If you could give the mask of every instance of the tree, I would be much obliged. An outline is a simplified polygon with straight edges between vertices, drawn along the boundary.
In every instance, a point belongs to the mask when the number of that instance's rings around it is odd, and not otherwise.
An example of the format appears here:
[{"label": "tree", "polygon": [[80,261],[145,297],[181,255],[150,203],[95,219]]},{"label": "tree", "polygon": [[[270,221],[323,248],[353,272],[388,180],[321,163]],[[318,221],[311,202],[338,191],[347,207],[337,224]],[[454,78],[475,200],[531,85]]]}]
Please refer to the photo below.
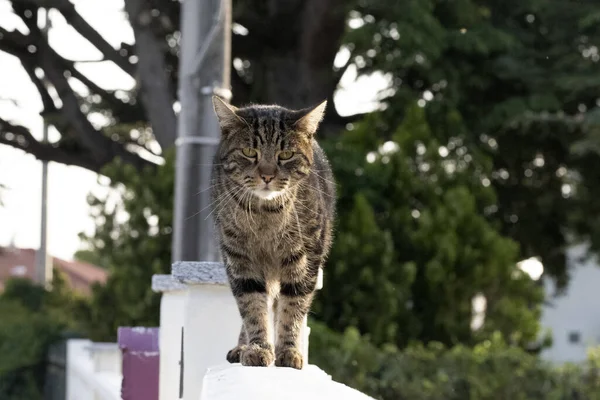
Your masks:
[{"label": "tree", "polygon": [[426,107],[432,128],[442,141],[450,131],[442,130],[448,107],[459,112],[467,128],[463,133],[464,146],[469,149],[482,149],[491,156],[494,165],[489,178],[498,195],[496,207],[487,217],[501,224],[502,232],[520,243],[521,257],[541,256],[547,275],[555,278],[561,287],[569,280],[564,251],[570,242],[569,237],[590,240],[594,249],[600,248],[600,239],[597,228],[597,203],[594,199],[598,189],[600,162],[597,152],[573,153],[572,148],[597,131],[597,64],[600,58],[596,49],[600,40],[599,15],[595,1],[567,3],[545,0],[479,2],[467,0],[455,1],[416,0],[397,3],[382,1],[363,2],[356,7],[353,15],[360,27],[350,32],[346,40],[360,74],[381,71],[392,76],[391,89],[386,91],[385,134],[390,138],[394,127],[404,116],[406,102],[418,98]]},{"label": "tree", "polygon": [[[438,143],[472,158],[473,164],[460,178],[491,183],[487,190],[461,181],[459,186],[437,184],[447,198],[428,197],[428,207],[442,214],[419,212],[421,222],[429,218],[482,235],[474,245],[496,250],[493,242],[483,242],[491,226],[518,243],[519,257],[541,256],[548,274],[564,286],[568,277],[564,256],[570,234],[600,247],[598,192],[598,154],[585,146],[597,126],[595,93],[598,33],[598,13],[590,0],[564,5],[553,0],[493,1],[484,4],[474,1],[409,0],[397,3],[389,0],[265,2],[235,1],[234,72],[232,79],[236,102],[282,102],[291,106],[309,103],[322,96],[331,97],[343,72],[355,67],[360,75],[380,71],[390,76],[390,88],[381,94],[382,110],[360,128],[374,133],[371,142],[360,142],[348,168],[364,165],[363,154],[396,137],[397,127],[410,117],[409,106],[416,101],[424,107],[429,147],[435,149]],[[26,131],[5,122],[1,141],[53,160],[73,163],[97,171],[116,156],[139,171],[150,164],[136,153],[154,138],[167,148],[173,135],[152,119],[156,104],[174,104],[177,78],[178,2],[125,1],[137,43],[124,45],[112,50],[80,17],[66,0],[12,0],[15,11],[30,27],[30,33],[0,31],[0,49],[20,57],[47,106],[44,115],[64,134],[58,143],[42,146],[30,141]],[[50,3],[107,58],[141,80],[133,93],[107,93],[76,70],[77,61],[59,59],[33,25],[38,8]],[[352,184],[358,178],[348,173],[341,183],[350,187],[341,208],[359,220],[394,208],[375,193],[358,194],[363,188]],[[389,264],[403,248],[401,224],[412,223],[403,210],[394,225],[365,225],[365,231],[381,239],[375,248],[388,256],[381,268],[389,274]],[[109,124],[100,130],[90,131],[86,116],[90,112],[102,112],[111,117]],[[324,127],[332,139],[337,128],[355,119],[341,118],[331,107]],[[90,95],[80,96],[65,85],[64,73],[88,86]],[[444,163],[407,158],[402,170],[438,167]],[[46,84],[59,89],[63,105],[60,109],[48,100]],[[422,261],[444,253],[423,246],[414,257]],[[340,44],[350,57],[343,67],[332,67]],[[504,274],[514,246],[500,239],[509,253],[496,267]],[[133,268],[131,258],[114,260],[111,268]],[[146,301],[145,293],[122,288],[123,294]],[[426,337],[449,336],[442,330],[431,326]],[[460,214],[449,206],[457,202],[467,207]],[[359,232],[342,239],[350,242],[367,234]],[[435,193],[435,184],[419,190]],[[37,78],[35,67],[44,71],[44,78]],[[574,152],[572,147],[583,144],[585,151]],[[171,121],[170,115],[158,115],[161,121]],[[474,211],[482,213],[485,219],[473,218]],[[413,302],[415,308],[432,305]],[[127,176],[114,174],[114,180]]]},{"label": "tree", "polygon": [[106,284],[93,286],[92,296],[78,314],[88,336],[93,340],[115,340],[118,326],[154,326],[158,324],[160,295],[152,292],[150,284],[153,274],[170,273],[174,184],[174,155],[170,151],[165,160],[165,164],[155,169],[145,169],[140,173],[133,166],[116,163],[103,171],[111,180],[109,186],[112,193],[106,198],[90,197],[91,214],[96,222],[96,233],[89,237],[82,235],[82,239],[87,243],[84,258],[93,260],[108,269],[110,273]]},{"label": "tree", "polygon": [[[117,123],[128,124],[140,124],[144,119],[142,106],[118,99],[119,94],[104,90],[79,71],[75,60],[67,60],[51,48],[37,24],[40,7],[56,8],[77,31],[103,53],[104,59],[112,61],[126,72],[134,76],[134,66],[129,60],[130,55],[127,48],[117,50],[112,48],[77,12],[73,4],[66,0],[59,0],[52,2],[17,0],[11,2],[15,14],[23,21],[30,33],[24,34],[17,30],[9,31],[0,26],[0,50],[17,57],[39,92],[43,105],[42,117],[56,128],[61,135],[59,142],[47,144],[37,141],[25,127],[0,118],[0,142],[26,151],[41,159],[79,166],[95,171],[118,157],[141,168],[149,163],[127,149],[148,149],[142,139],[135,138],[129,133],[119,136],[109,129]],[[98,103],[104,106],[102,112],[112,122],[103,129],[97,129],[88,119],[89,113],[98,112]],[[69,80],[77,80],[87,88],[87,93],[78,93],[71,88]],[[158,141],[167,143],[167,134],[155,129],[154,134]],[[57,105],[50,94],[53,89],[58,94],[61,106]]]},{"label": "tree", "polygon": [[[363,76],[378,71],[390,76],[390,88],[380,94],[385,115],[379,122],[387,127],[377,131],[389,138],[403,118],[407,105],[417,100],[424,102],[433,133],[445,136],[444,119],[448,107],[459,112],[465,123],[464,146],[470,149],[485,149],[495,164],[489,178],[497,193],[497,209],[486,217],[500,223],[502,231],[520,244],[520,257],[541,256],[547,274],[564,286],[568,278],[564,249],[569,243],[567,235],[591,241],[594,249],[600,248],[597,197],[599,153],[591,151],[573,152],[573,147],[586,150],[585,141],[597,128],[596,82],[597,46],[599,38],[598,13],[591,0],[563,4],[554,0],[492,1],[484,5],[474,1],[409,0],[397,3],[389,0],[263,2],[234,0],[234,19],[232,83],[235,103],[274,102],[297,107],[332,98],[342,75],[351,68]],[[25,128],[0,119],[0,142],[22,149],[44,159],[73,164],[97,171],[117,157],[139,169],[152,164],[140,156],[151,150],[149,143],[156,139],[164,150],[172,145],[175,134],[175,120],[171,105],[176,101],[180,5],[178,1],[126,0],[125,5],[136,38],[135,44],[125,43],[115,50],[82,18],[68,0],[10,0],[16,13],[31,31],[27,34],[0,29],[0,49],[18,57],[39,91],[44,104],[43,116],[63,134],[61,140],[52,144],[37,143]],[[39,9],[52,6],[109,60],[138,80],[138,86],[130,93],[105,91],[77,70],[78,60],[65,60],[51,49],[35,25]],[[333,137],[347,124],[361,116],[342,117],[330,105],[322,134]],[[97,130],[86,120],[89,113],[100,113],[108,117],[108,124]],[[69,80],[79,80],[89,91],[77,94],[69,85]],[[51,88],[57,89],[63,103],[60,108],[49,95]],[[346,62],[333,65],[340,47],[348,57]]]},{"label": "tree", "polygon": [[[116,50],[83,18],[69,0],[10,0],[14,12],[28,28],[29,34],[0,28],[0,50],[17,57],[39,92],[44,108],[41,115],[60,132],[61,138],[57,143],[45,144],[37,141],[26,128],[0,117],[0,143],[26,151],[41,159],[79,166],[97,172],[117,157],[140,170],[149,164],[147,153],[153,153],[149,143],[155,140],[164,151],[172,146],[176,136],[176,118],[173,106],[176,100],[179,42],[180,1],[125,0],[125,8],[135,36],[135,44],[123,43]],[[332,97],[337,82],[331,81],[333,61],[338,51],[345,24],[346,8],[342,0],[295,1],[264,4],[251,1],[235,1],[235,19],[239,25],[233,40],[234,62],[233,86],[237,101],[284,102],[290,106],[304,106]],[[111,61],[139,83],[131,93],[106,91],[77,69],[80,60],[67,60],[51,48],[37,25],[39,10],[50,8],[57,10],[76,31],[102,53],[102,60]],[[96,112],[108,118],[106,124],[98,129],[87,118]],[[338,127],[345,122],[330,106],[328,120]],[[76,92],[69,84],[75,80],[87,87],[85,93]],[[62,105],[58,105],[50,96],[54,88],[58,94]],[[272,35],[278,29],[280,34]]]},{"label": "tree", "polygon": [[[407,110],[403,121],[387,143],[377,139],[377,114],[362,122],[335,144],[336,152],[331,151],[335,175],[340,183],[337,236],[325,273],[326,285],[317,299],[314,315],[338,332],[354,326],[378,344],[391,343],[404,347],[413,340],[426,342],[435,341],[447,344],[475,343],[499,331],[514,342],[523,345],[536,340],[542,292],[533,281],[516,268],[518,244],[500,234],[484,216],[495,203],[495,196],[488,177],[491,164],[484,154],[468,153],[460,143],[462,125],[455,115],[448,115],[449,126],[456,137],[443,144],[436,139],[427,122],[424,109],[415,105]],[[472,300],[483,295],[487,304],[485,322],[480,330],[470,328],[473,315]]]}]

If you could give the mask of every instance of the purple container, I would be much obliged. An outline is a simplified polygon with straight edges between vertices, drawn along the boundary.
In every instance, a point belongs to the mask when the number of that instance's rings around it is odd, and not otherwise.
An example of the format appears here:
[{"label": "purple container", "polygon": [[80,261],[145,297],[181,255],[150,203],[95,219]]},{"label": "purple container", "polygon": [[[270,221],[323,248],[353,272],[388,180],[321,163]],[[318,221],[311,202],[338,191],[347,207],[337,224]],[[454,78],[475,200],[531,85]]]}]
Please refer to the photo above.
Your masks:
[{"label": "purple container", "polygon": [[123,377],[121,389],[121,395],[123,400],[158,400],[159,396],[159,347],[158,343],[159,333],[159,328],[134,327],[120,327],[118,330],[118,344],[122,352],[123,358],[123,362],[122,367]]}]

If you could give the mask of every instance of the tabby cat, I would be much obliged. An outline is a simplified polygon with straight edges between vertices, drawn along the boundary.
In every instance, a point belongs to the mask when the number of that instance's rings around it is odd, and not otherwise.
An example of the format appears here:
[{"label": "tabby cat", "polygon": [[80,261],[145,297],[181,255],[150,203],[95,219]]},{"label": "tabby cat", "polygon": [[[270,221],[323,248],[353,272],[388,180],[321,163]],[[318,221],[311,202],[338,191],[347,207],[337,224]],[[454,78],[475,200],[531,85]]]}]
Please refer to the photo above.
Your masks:
[{"label": "tabby cat", "polygon": [[[303,365],[300,330],[311,304],[319,270],[323,265],[332,241],[332,226],[335,208],[335,187],[328,160],[314,137],[324,114],[326,101],[313,108],[292,111],[279,106],[253,105],[239,109],[214,96],[213,102],[221,130],[221,137],[214,163],[212,197],[217,235],[231,288],[243,322],[238,345],[227,354],[227,361],[248,366],[267,366],[273,363],[277,366],[301,369]],[[273,327],[269,322],[268,311],[272,305],[275,317],[275,346],[270,339]]]}]

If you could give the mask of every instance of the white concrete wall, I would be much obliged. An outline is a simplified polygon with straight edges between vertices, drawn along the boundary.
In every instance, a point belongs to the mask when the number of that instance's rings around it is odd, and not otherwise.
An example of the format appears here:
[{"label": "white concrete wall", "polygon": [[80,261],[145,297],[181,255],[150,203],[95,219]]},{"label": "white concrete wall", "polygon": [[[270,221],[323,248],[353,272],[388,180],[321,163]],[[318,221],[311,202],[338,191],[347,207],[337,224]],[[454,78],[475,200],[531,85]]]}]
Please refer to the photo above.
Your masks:
[{"label": "white concrete wall", "polygon": [[75,339],[67,341],[67,395],[66,400],[121,400],[121,383],[122,379],[121,370],[122,363],[121,358],[121,353],[116,344],[97,344],[88,340]]},{"label": "white concrete wall", "polygon": [[349,387],[331,380],[331,377],[317,367],[313,366],[308,366],[301,370],[286,368],[269,367],[265,368],[243,367],[238,364],[211,368],[204,377],[200,400],[238,400],[242,399],[255,400],[375,400],[360,392]]},{"label": "white concrete wall", "polygon": [[[331,377],[317,367],[305,364],[302,370],[275,367],[255,368],[227,364],[225,354],[237,343],[241,322],[238,309],[227,282],[223,267],[217,263],[177,263],[172,275],[154,275],[152,285],[153,291],[162,292],[159,342],[160,356],[159,400],[179,400],[182,327],[184,346],[184,370],[183,374],[184,400],[237,400],[242,398],[262,400],[286,398],[293,399],[322,399],[373,400],[367,396],[344,385],[332,381]],[[67,400],[121,400],[122,364],[121,352],[116,344],[93,343],[87,340],[70,340],[67,345]],[[308,359],[308,342],[310,330],[304,322],[303,331],[305,361]],[[322,288],[322,276],[320,275],[318,288]]]},{"label": "white concrete wall", "polygon": [[186,292],[178,290],[163,293],[161,304],[160,328],[159,337],[160,363],[159,371],[160,376],[159,387],[159,399],[179,399],[180,364],[182,333],[182,328],[184,324],[184,313],[186,301]]},{"label": "white concrete wall", "polygon": [[[183,400],[199,400],[204,390],[204,382],[213,382],[211,378],[201,379],[210,370],[235,368],[226,362],[225,357],[228,351],[236,345],[242,322],[222,264],[211,262],[176,262],[173,266],[171,275],[154,275],[153,280],[153,290],[163,294],[161,303],[160,360],[160,400],[171,400],[179,398],[180,376],[181,329],[184,328],[184,337]],[[308,365],[308,347],[310,330],[305,321],[302,328],[303,350],[306,369],[313,371],[318,368]],[[320,271],[316,289],[321,289],[323,284],[322,270]],[[269,376],[278,368],[258,368]],[[302,379],[309,379],[305,383],[310,381],[314,375],[296,375]],[[292,372],[279,372],[277,376],[288,374]],[[267,388],[273,385],[265,382]],[[328,376],[321,371],[320,376]],[[329,377],[327,382],[332,383]]]},{"label": "white concrete wall", "polygon": [[202,387],[202,378],[210,366],[226,363],[225,357],[228,351],[237,344],[238,337],[242,322],[234,299],[229,287],[221,285],[190,285],[187,294],[184,321],[184,341],[185,345],[184,362],[184,400],[199,400]]},{"label": "white concrete wall", "polygon": [[[224,267],[221,263],[207,262],[176,262],[173,266],[171,275],[154,275],[153,280],[153,290],[164,293],[161,304],[161,353],[160,400],[170,400],[179,395],[180,377],[180,368],[179,363],[181,344],[181,328],[184,328],[184,352],[183,400],[198,400],[203,386],[202,377],[211,366],[226,365],[226,354],[237,344],[239,333],[242,323],[236,303],[230,289]],[[310,330],[305,321],[301,333],[305,362],[308,358],[308,342]],[[322,274],[320,274],[317,289],[322,288]]]},{"label": "white concrete wall", "polygon": [[[545,281],[544,284],[547,301],[551,304],[544,307],[541,322],[543,329],[548,328],[552,329],[553,347],[542,352],[542,358],[555,363],[574,362],[580,362],[586,360],[588,347],[600,344],[600,266],[597,260],[593,258],[582,263],[578,260],[584,253],[585,246],[575,246],[568,251],[568,264],[571,277],[570,282],[565,294],[559,297],[552,297],[556,289],[551,282]],[[572,332],[580,332],[580,343],[571,343],[568,336]]]}]

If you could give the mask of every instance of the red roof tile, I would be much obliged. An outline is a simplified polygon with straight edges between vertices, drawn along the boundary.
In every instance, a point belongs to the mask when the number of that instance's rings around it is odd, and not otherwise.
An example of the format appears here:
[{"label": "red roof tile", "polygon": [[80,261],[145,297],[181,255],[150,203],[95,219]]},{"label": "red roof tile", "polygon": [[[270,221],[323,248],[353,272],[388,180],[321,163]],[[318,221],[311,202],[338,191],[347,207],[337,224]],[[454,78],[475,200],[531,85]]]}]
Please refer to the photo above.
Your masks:
[{"label": "red roof tile", "polygon": [[[108,276],[107,271],[97,266],[88,263],[76,261],[67,261],[59,258],[53,257],[53,267],[66,275],[68,282],[73,289],[85,294],[89,294],[91,286],[94,282],[105,283]],[[35,272],[36,249],[24,249],[0,247],[0,291],[2,290],[5,281],[13,277],[22,277],[33,279]]]}]

